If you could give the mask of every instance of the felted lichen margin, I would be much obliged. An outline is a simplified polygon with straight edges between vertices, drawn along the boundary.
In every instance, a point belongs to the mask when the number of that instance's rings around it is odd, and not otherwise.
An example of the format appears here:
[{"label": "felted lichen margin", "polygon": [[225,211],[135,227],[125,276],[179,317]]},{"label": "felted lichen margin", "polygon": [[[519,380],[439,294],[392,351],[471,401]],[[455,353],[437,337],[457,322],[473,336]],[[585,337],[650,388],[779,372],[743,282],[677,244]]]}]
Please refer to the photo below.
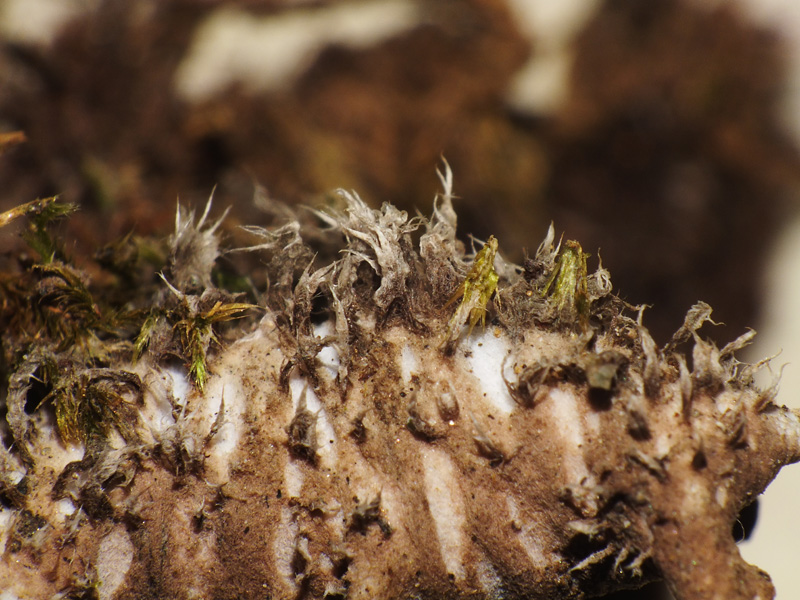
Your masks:
[{"label": "felted lichen margin", "polygon": [[[739,510],[761,492],[782,466],[800,459],[800,418],[774,403],[775,389],[759,390],[751,382],[758,365],[741,364],[733,355],[753,337],[748,333],[720,349],[699,335],[708,308],[699,304],[666,347],[657,347],[634,310],[611,294],[607,271],[586,272],[583,250],[554,247],[553,229],[523,268],[507,264],[493,246],[471,261],[456,237],[450,174],[447,170],[431,219],[412,218],[391,206],[371,210],[353,193],[343,195],[344,205],[313,222],[296,217],[274,230],[252,229],[269,285],[257,300],[266,313],[259,323],[238,321],[224,346],[207,348],[208,378],[203,389],[191,384],[175,325],[164,319],[133,364],[134,341],[151,310],[175,310],[181,299],[154,272],[197,303],[200,313],[237,297],[213,286],[218,238],[192,219],[181,219],[165,263],[153,271],[150,310],[137,313],[134,325],[94,331],[91,356],[20,331],[25,315],[0,312],[2,324],[18,325],[2,338],[8,384],[0,452],[0,579],[9,598],[93,597],[122,599],[159,598],[401,599],[420,598],[585,598],[663,578],[679,600],[749,600],[774,596],[768,576],[741,560],[730,532]],[[58,434],[52,409],[32,361],[43,347],[77,371],[99,370],[101,385],[112,372],[129,373],[131,385],[106,387],[95,403],[116,392],[137,413],[131,430],[112,426],[67,447]],[[497,274],[476,278],[487,325],[467,332],[472,310],[463,309],[451,348],[439,347],[458,309],[446,303],[473,272]],[[24,272],[2,289],[4,305],[40,283],[41,272]],[[562,276],[565,293],[586,298],[575,311],[550,294]],[[111,309],[88,281],[101,316]],[[691,370],[680,351],[694,340]],[[343,249],[325,260],[324,249]]]}]

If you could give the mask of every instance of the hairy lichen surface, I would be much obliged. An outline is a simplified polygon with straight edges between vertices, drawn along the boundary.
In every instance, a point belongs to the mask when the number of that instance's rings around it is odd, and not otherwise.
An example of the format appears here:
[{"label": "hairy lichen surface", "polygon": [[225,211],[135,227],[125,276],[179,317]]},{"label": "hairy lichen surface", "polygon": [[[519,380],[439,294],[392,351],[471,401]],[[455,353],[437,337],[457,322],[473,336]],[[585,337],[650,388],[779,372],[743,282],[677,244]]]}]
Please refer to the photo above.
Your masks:
[{"label": "hairy lichen surface", "polygon": [[[774,593],[767,575],[741,560],[730,531],[735,518],[786,464],[800,460],[800,417],[774,403],[775,387],[760,391],[751,381],[760,364],[744,365],[733,356],[753,338],[751,331],[720,349],[699,334],[711,308],[698,302],[669,343],[659,348],[642,323],[643,310],[613,296],[607,270],[588,271],[587,256],[576,242],[554,245],[554,228],[522,268],[504,262],[494,237],[471,259],[456,238],[449,168],[431,219],[412,218],[390,205],[373,211],[354,194],[343,193],[343,209],[316,215],[316,226],[293,220],[272,231],[251,228],[269,285],[257,298],[264,317],[222,326],[224,321],[256,312],[234,291],[215,287],[219,248],[214,226],[180,212],[159,277],[115,275],[115,286],[130,286],[131,297],[111,303],[77,266],[41,255],[2,280],[3,443],[0,447],[0,584],[8,597],[371,599],[436,598],[585,598],[663,578],[678,599],[769,599]],[[342,252],[330,262],[314,261],[315,249],[343,242]],[[38,300],[26,307],[26,292]]]}]

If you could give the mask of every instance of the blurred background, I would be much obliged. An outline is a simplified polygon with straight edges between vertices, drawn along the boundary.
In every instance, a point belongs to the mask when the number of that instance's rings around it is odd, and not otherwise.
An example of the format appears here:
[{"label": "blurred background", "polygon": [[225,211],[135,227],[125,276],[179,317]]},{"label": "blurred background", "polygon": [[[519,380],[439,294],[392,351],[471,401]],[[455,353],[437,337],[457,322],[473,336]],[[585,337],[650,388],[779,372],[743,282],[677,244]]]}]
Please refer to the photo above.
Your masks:
[{"label": "blurred background", "polygon": [[[700,299],[712,304],[717,325],[703,332],[723,345],[751,326],[760,332],[750,360],[783,351],[772,367],[775,375],[786,362],[779,401],[800,407],[800,322],[796,308],[800,283],[800,2],[785,0],[0,0],[0,134],[23,131],[26,139],[7,141],[0,156],[0,210],[55,193],[82,208],[62,232],[77,258],[132,231],[142,234],[171,232],[176,202],[203,205],[215,185],[215,212],[233,207],[224,227],[231,243],[237,243],[240,223],[268,225],[274,218],[253,195],[314,206],[328,204],[333,188],[352,188],[376,208],[384,201],[428,215],[438,184],[434,171],[444,155],[454,171],[460,236],[497,237],[505,256],[516,261],[536,249],[550,222],[610,268],[617,293],[629,302],[650,304],[645,322],[661,344],[681,325],[686,309]],[[800,493],[800,467],[789,467],[761,500],[755,532],[741,547],[745,558],[771,573],[781,600],[795,597],[800,587],[800,524],[793,501]],[[666,595],[654,587],[614,598],[660,598]],[[19,241],[3,232],[0,252],[11,257]]]}]

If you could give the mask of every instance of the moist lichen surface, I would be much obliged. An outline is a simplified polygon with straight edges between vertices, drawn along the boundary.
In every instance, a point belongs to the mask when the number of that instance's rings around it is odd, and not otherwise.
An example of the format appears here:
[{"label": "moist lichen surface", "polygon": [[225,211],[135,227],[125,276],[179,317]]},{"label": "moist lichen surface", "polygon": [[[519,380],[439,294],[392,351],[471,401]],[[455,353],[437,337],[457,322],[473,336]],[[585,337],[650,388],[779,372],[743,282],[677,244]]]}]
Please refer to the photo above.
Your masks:
[{"label": "moist lichen surface", "polygon": [[[222,252],[214,226],[180,210],[158,282],[142,307],[129,297],[111,307],[92,296],[87,275],[54,250],[3,281],[3,443],[0,447],[0,589],[12,598],[381,598],[584,598],[664,579],[677,599],[772,599],[770,577],[741,559],[730,531],[735,520],[785,465],[800,459],[800,419],[774,402],[777,387],[755,388],[752,375],[765,364],[745,365],[734,355],[752,339],[752,331],[720,348],[699,333],[711,310],[698,302],[668,344],[659,348],[643,324],[645,311],[614,296],[606,269],[588,270],[587,255],[576,241],[556,242],[553,227],[523,267],[502,260],[502,240],[491,239],[469,252],[456,238],[449,168],[431,218],[412,218],[388,204],[372,210],[353,193],[342,192],[342,209],[299,215],[273,230],[251,228],[253,247],[235,249],[259,254],[269,287],[246,298],[224,288],[212,274]],[[47,238],[35,204],[6,218],[32,218],[31,231]],[[342,249],[329,262],[313,255],[320,247]],[[35,301],[23,315],[25,292]]]}]

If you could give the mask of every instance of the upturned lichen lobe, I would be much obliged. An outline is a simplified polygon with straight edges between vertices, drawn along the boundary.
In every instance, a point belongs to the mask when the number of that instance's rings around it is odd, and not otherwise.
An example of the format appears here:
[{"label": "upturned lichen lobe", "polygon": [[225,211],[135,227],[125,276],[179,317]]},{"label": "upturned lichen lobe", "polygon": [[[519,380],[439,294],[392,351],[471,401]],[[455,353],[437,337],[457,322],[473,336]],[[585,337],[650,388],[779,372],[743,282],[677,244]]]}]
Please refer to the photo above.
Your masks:
[{"label": "upturned lichen lobe", "polygon": [[[430,220],[409,217],[388,204],[374,211],[352,193],[343,193],[344,209],[316,215],[326,227],[293,220],[273,230],[250,228],[270,286],[250,302],[213,284],[219,248],[216,227],[181,211],[160,271],[144,289],[152,306],[130,306],[125,320],[109,309],[72,265],[42,260],[1,289],[7,307],[27,285],[38,289],[44,303],[23,315],[0,312],[9,332],[4,339],[7,388],[0,460],[0,540],[4,545],[0,577],[18,598],[98,593],[103,598],[437,598],[582,598],[664,579],[678,600],[772,598],[773,588],[763,573],[741,560],[731,535],[732,522],[784,465],[800,459],[800,418],[774,403],[774,389],[760,390],[751,384],[754,369],[733,357],[753,336],[748,333],[721,349],[698,333],[710,314],[700,302],[667,345],[659,348],[642,323],[642,312],[614,297],[606,269],[588,273],[588,256],[576,241],[556,245],[553,227],[524,268],[508,265],[491,236],[470,262],[457,238],[450,169],[440,174],[444,189]],[[346,245],[328,262],[312,260],[320,239],[330,248],[343,238]],[[243,319],[221,336],[223,322],[255,314],[254,303],[264,312],[259,321]],[[68,329],[47,320],[60,310]],[[37,336],[30,323],[51,323]],[[691,362],[681,353],[693,342]]]}]

